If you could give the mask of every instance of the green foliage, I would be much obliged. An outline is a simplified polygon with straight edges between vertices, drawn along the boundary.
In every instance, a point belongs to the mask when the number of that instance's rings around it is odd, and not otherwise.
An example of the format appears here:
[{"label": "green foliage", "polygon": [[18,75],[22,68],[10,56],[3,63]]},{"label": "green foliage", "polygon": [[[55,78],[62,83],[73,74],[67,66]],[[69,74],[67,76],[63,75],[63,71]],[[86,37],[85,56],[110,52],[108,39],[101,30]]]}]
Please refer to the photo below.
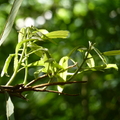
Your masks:
[{"label": "green foliage", "polygon": [[[80,95],[76,97],[64,96],[57,96],[56,94],[36,93],[29,93],[27,98],[31,99],[27,102],[13,97],[12,98],[16,107],[15,116],[18,119],[50,119],[54,120],[65,119],[86,119],[93,120],[97,119],[101,120],[112,119],[119,120],[119,90],[120,86],[119,81],[119,69],[118,69],[120,60],[119,53],[119,42],[120,44],[119,28],[120,24],[119,19],[120,10],[119,9],[119,0],[114,1],[104,0],[96,1],[92,0],[86,1],[71,1],[64,0],[58,1],[54,0],[42,1],[43,0],[36,1],[30,0],[28,1],[24,0],[10,35],[1,47],[0,56],[1,56],[0,63],[1,74],[0,83],[3,89],[15,91],[11,87],[17,89],[14,85],[19,84],[17,87],[22,83],[25,85],[37,85],[41,86],[42,90],[49,90],[53,89],[56,90],[56,86],[62,89],[58,89],[58,93],[80,93]],[[11,2],[3,1],[1,0],[0,11],[0,23],[2,23],[6,20],[6,16],[8,15]],[[26,21],[28,17],[34,20],[36,27],[22,27],[26,24],[18,21]],[[75,81],[89,81],[85,84],[76,84],[67,86],[64,84],[55,84],[58,83],[72,82]],[[1,105],[1,112],[0,120],[3,120],[5,116]],[[18,28],[20,30],[18,36],[18,40],[16,40]],[[3,23],[0,26],[0,31],[3,31]],[[4,100],[1,94],[1,104]],[[65,38],[71,36],[63,41],[61,38]],[[6,61],[3,68],[4,59],[6,59]],[[49,85],[51,86],[43,86],[43,84]],[[19,98],[23,96],[17,94]],[[3,35],[7,36],[9,32]],[[88,46],[88,40],[91,41]],[[47,17],[52,14],[51,18]],[[14,51],[15,47],[15,53],[11,55]],[[33,83],[34,79],[37,83]],[[40,24],[45,21],[45,24]],[[67,30],[70,30],[70,35]],[[4,83],[7,86],[2,86]],[[117,73],[114,69],[118,70]],[[72,52],[68,52],[72,50]],[[54,32],[47,32],[52,31]]]},{"label": "green foliage", "polygon": [[[49,79],[48,83],[49,84],[44,86],[56,85],[58,84],[57,88],[59,93],[62,93],[64,86],[62,86],[68,82],[66,81],[71,81],[76,75],[81,73],[85,71],[95,71],[112,68],[118,69],[116,65],[117,64],[106,64],[108,63],[99,66],[95,66],[95,63],[93,58],[90,52],[93,50],[97,51],[96,50],[96,49],[93,44],[89,41],[89,48],[82,51],[83,57],[84,55],[83,61],[79,67],[74,71],[69,79],[68,76],[68,69],[70,68],[69,61],[69,60],[74,61],[71,57],[67,56],[62,57],[58,64],[55,60],[51,55],[48,49],[49,48],[45,48],[41,45],[42,46],[37,45],[37,42],[41,41],[45,41],[47,40],[53,42],[49,39],[54,38],[64,38],[68,36],[68,32],[64,31],[51,32],[46,34],[43,34],[41,31],[34,27],[29,27],[25,28],[22,28],[19,33],[18,38],[18,43],[16,46],[15,50],[15,54],[10,54],[6,61],[2,71],[1,76],[3,77],[4,74],[7,74],[7,71],[9,67],[9,65],[13,57],[14,57],[13,72],[13,73],[10,78],[6,84],[6,86],[9,86],[15,80],[15,76],[22,70],[25,69],[23,84],[24,85],[28,86],[28,85],[32,84],[32,81],[29,82],[27,81],[28,77],[28,68],[32,66],[41,67],[34,72],[34,74],[38,74],[36,75],[40,77],[43,77],[38,75],[40,74],[44,74],[47,75]],[[31,55],[34,54],[38,56],[39,58],[39,60],[28,63],[30,55]],[[11,114],[8,106],[13,106],[11,101],[9,99],[9,102],[7,102],[8,109],[7,110],[7,115],[8,119],[13,113],[13,109]],[[52,79],[54,79],[56,78],[58,83],[51,83]],[[101,51],[97,52],[98,56],[98,57],[102,58],[103,58],[103,56],[101,57],[101,54],[103,54],[99,52]],[[40,85],[35,85],[37,86],[33,86],[33,88],[38,88],[43,86]],[[87,63],[88,67],[84,67],[85,62]],[[45,92],[47,87],[44,87],[43,90]],[[74,63],[72,66],[76,66]],[[102,59],[102,60],[104,64],[104,60]],[[17,83],[18,85],[21,83]],[[29,47],[30,49],[30,50],[28,49]],[[16,96],[18,94],[17,92]],[[39,90],[42,91],[41,89]]]},{"label": "green foliage", "polygon": [[9,76],[7,72],[9,65],[13,56],[15,56],[15,54],[10,54],[6,60],[2,71],[1,73],[1,77],[5,76],[3,75],[6,74],[6,76]]},{"label": "green foliage", "polygon": [[[61,72],[58,74],[59,78],[58,76],[58,81],[62,82],[66,82],[67,78],[67,74],[68,72],[67,71],[68,67],[68,63],[69,57],[67,56],[65,56],[61,58],[59,62],[59,66],[60,64],[63,68],[63,71],[62,69],[63,72]],[[63,90],[63,86],[58,85],[58,91],[62,92]]]}]

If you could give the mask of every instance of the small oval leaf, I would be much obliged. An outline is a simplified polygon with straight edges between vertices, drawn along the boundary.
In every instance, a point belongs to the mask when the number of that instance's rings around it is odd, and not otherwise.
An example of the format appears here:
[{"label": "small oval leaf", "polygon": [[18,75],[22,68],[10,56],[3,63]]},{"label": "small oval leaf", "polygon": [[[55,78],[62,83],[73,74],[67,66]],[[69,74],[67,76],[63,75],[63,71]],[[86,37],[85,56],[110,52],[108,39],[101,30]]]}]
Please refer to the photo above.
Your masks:
[{"label": "small oval leaf", "polygon": [[7,120],[15,120],[14,117],[14,106],[8,93],[6,92],[5,91],[6,99],[6,112]]},{"label": "small oval leaf", "polygon": [[16,55],[14,54],[10,54],[6,60],[2,71],[1,73],[1,77],[5,76],[4,75],[5,73],[8,77],[8,75],[7,71],[12,58]]}]

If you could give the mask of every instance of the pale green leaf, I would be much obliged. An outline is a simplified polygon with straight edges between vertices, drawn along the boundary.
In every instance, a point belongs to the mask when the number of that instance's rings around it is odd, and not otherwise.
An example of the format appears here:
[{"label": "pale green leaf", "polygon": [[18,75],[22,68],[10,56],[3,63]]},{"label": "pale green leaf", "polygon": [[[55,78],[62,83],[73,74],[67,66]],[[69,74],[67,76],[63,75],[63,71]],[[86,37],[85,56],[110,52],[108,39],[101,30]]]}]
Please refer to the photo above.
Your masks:
[{"label": "pale green leaf", "polygon": [[114,68],[114,69],[118,70],[118,68],[116,64],[107,64],[106,67],[106,69]]},{"label": "pale green leaf", "polygon": [[[67,56],[63,57],[62,57],[59,62],[59,65],[61,65],[65,71],[59,73],[57,78],[58,82],[65,82],[67,78],[67,73],[68,63],[69,57]],[[59,92],[62,92],[64,87],[63,85],[58,85],[57,87]]]},{"label": "pale green leaf", "polygon": [[0,43],[1,46],[2,44],[5,40],[9,34],[11,30],[16,16],[20,6],[23,0],[14,0],[14,2],[12,6],[12,8],[9,15],[6,25],[3,32],[1,36]]},{"label": "pale green leaf", "polygon": [[48,74],[49,77],[52,77],[56,71],[56,67],[58,67],[57,63],[56,62],[51,56],[48,51],[45,51],[41,59],[40,60],[42,64],[43,67],[40,71]]},{"label": "pale green leaf", "polygon": [[108,51],[102,53],[107,56],[120,55],[120,50],[112,50],[114,51]]},{"label": "pale green leaf", "polygon": [[[56,71],[56,67],[54,65],[55,62],[53,58],[48,58],[48,57],[46,57],[46,54],[43,60],[44,61],[44,68],[42,69],[42,72],[48,73],[47,74],[51,74],[54,75],[55,71]],[[46,58],[45,57],[46,57]],[[47,59],[46,58],[47,58]]]},{"label": "pale green leaf", "polygon": [[107,64],[106,66],[106,64],[102,65],[89,68],[85,68],[81,70],[81,72],[90,71],[101,71],[105,69],[106,69]]},{"label": "pale green leaf", "polygon": [[57,85],[57,88],[59,92],[62,92],[64,88],[64,86],[62,85]]},{"label": "pale green leaf", "polygon": [[[60,65],[64,68],[62,69],[67,69],[68,67],[68,62],[69,58],[70,57],[67,56],[63,57],[60,59],[59,64]],[[66,81],[67,74],[67,70],[65,70],[65,71],[60,73],[60,77],[65,81]]]},{"label": "pale green leaf", "polygon": [[1,77],[5,76],[4,75],[5,73],[8,77],[8,75],[7,71],[12,58],[16,55],[14,54],[10,54],[6,60],[3,68],[1,73]]},{"label": "pale green leaf", "polygon": [[33,27],[29,27],[31,31],[31,37],[32,39],[36,39],[40,41],[43,41],[43,39],[42,39],[44,35],[45,37],[45,34],[50,33],[45,29],[36,29],[38,28],[31,26]]},{"label": "pale green leaf", "polygon": [[45,29],[41,29],[37,30],[39,31],[43,34],[48,34],[49,32]]},{"label": "pale green leaf", "polygon": [[89,53],[87,57],[87,58],[86,62],[89,67],[92,68],[90,67],[95,67],[95,63],[93,58],[91,54]]},{"label": "pale green leaf", "polygon": [[14,60],[14,71],[17,69],[18,65],[18,55],[15,55]]},{"label": "pale green leaf", "polygon": [[19,30],[18,39],[18,43],[22,41],[23,41],[25,32],[25,28],[21,28],[20,32]]},{"label": "pale green leaf", "polygon": [[7,120],[15,120],[14,117],[14,106],[8,93],[6,92],[5,91],[6,99],[6,112]]},{"label": "pale green leaf", "polygon": [[64,30],[59,30],[61,31],[56,31],[50,32],[44,35],[47,36],[49,38],[67,38],[69,36],[69,32]]},{"label": "pale green leaf", "polygon": [[83,47],[78,49],[79,52],[83,52],[87,50],[87,48]]},{"label": "pale green leaf", "polygon": [[89,68],[85,68],[80,72],[89,71],[102,71],[106,69],[114,68],[114,69],[118,70],[118,68],[116,64],[105,64],[103,65],[97,66]]},{"label": "pale green leaf", "polygon": [[[55,44],[57,43],[51,39],[60,38],[67,38],[69,36],[69,32],[64,30],[57,31],[49,32],[48,31],[43,29],[44,30],[41,29],[34,32],[39,35],[33,37],[41,41],[42,39],[42,41],[47,40]],[[38,39],[38,37],[39,37],[39,38]]]}]

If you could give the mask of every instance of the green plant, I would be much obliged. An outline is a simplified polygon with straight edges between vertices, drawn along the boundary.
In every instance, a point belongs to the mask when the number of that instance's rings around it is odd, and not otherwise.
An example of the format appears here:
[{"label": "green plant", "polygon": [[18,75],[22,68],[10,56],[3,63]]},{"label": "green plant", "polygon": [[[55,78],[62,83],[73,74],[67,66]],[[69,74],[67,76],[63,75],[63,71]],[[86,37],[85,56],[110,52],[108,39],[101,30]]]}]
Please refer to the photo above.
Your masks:
[{"label": "green plant", "polygon": [[[18,42],[15,49],[15,53],[14,54],[10,54],[6,60],[3,69],[1,73],[1,78],[5,75],[10,77],[10,78],[6,84],[7,85],[1,85],[0,88],[0,92],[6,94],[7,105],[6,107],[8,112],[7,113],[7,118],[14,119],[13,115],[14,111],[14,107],[10,99],[9,93],[11,95],[12,95],[25,99],[26,99],[22,94],[23,92],[28,91],[50,92],[54,92],[56,93],[70,95],[62,92],[65,84],[80,83],[84,83],[88,81],[73,81],[73,78],[77,75],[87,71],[100,71],[106,69],[113,68],[118,69],[116,65],[117,64],[108,64],[104,55],[114,55],[119,54],[119,51],[110,51],[102,53],[96,48],[95,49],[95,44],[94,44],[89,41],[89,45],[87,49],[87,47],[77,47],[72,50],[69,55],[64,56],[57,62],[50,52],[49,50],[50,49],[43,46],[42,43],[48,41],[54,43],[52,44],[56,44],[55,40],[52,39],[61,38],[59,39],[67,38],[69,33],[68,31],[62,31],[64,30],[49,32],[44,29],[38,29],[35,27],[31,26],[31,27],[22,28],[19,32],[18,38]],[[81,52],[79,53],[83,55],[82,62],[78,63],[70,56],[76,51]],[[28,69],[31,67],[36,67],[37,70],[34,73],[35,79],[30,81],[28,81]],[[20,83],[16,81],[15,77],[21,70],[24,70],[24,76],[22,83],[20,81]],[[12,26],[11,27],[5,27],[2,38],[0,43],[2,44],[2,43],[5,39],[9,33],[9,31],[7,35],[5,32],[8,28],[10,32],[10,30]],[[92,52],[94,51],[97,55],[97,57],[99,57],[102,63],[99,65],[97,65]],[[8,70],[11,60],[13,60],[13,74],[11,75],[8,74]],[[49,87],[47,86],[57,85],[58,91],[46,89]],[[29,59],[31,55],[36,55],[38,59],[31,62],[29,62],[30,60]],[[37,81],[42,80],[44,81],[44,78],[47,78],[47,83],[46,81],[41,84],[36,83]],[[9,15],[16,15],[13,12]],[[12,17],[9,17],[8,22],[9,20],[10,22]],[[11,84],[15,81],[16,85]],[[16,0],[13,6],[16,5]],[[6,24],[6,26],[9,26],[9,24]],[[14,21],[12,18],[12,23]]]}]

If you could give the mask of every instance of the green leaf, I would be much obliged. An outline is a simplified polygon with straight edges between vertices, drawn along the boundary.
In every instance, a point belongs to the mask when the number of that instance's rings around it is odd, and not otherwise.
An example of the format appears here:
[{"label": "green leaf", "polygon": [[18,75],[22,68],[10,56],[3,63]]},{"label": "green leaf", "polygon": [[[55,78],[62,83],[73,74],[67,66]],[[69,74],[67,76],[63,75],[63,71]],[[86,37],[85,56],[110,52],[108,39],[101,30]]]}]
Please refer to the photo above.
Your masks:
[{"label": "green leaf", "polygon": [[18,39],[18,43],[22,41],[23,41],[25,34],[25,28],[21,28],[20,32],[19,30]]},{"label": "green leaf", "polygon": [[44,35],[47,36],[49,38],[67,38],[69,34],[69,32],[68,31],[60,30],[61,31],[56,31],[50,32]]},{"label": "green leaf", "polygon": [[[68,62],[69,58],[70,57],[67,56],[63,57],[60,59],[59,64],[60,65],[64,68],[62,69],[67,69],[68,67]],[[65,71],[60,73],[60,77],[65,81],[66,81],[67,74],[67,70],[65,70]]]},{"label": "green leaf", "polygon": [[14,106],[8,93],[6,92],[5,91],[6,101],[6,112],[7,120],[15,120],[14,117]]},{"label": "green leaf", "polygon": [[39,29],[38,31],[42,33],[43,34],[48,34],[49,32],[45,29]]},{"label": "green leaf", "polygon": [[[59,62],[59,65],[61,65],[65,71],[59,73],[58,76],[58,82],[65,82],[67,78],[67,73],[68,63],[69,57],[67,56],[63,57],[62,57]],[[59,92],[62,92],[64,87],[63,85],[58,85],[57,87]]]},{"label": "green leaf", "polygon": [[16,54],[14,58],[14,71],[17,70],[18,64],[19,64],[18,61],[18,55]]},{"label": "green leaf", "polygon": [[1,36],[0,43],[1,46],[2,44],[5,40],[9,34],[12,28],[14,21],[14,20],[16,16],[20,6],[23,0],[14,0],[14,2],[12,6],[12,8],[10,12],[10,14],[7,21],[6,25],[3,32]]},{"label": "green leaf", "polygon": [[105,69],[108,69],[113,68],[117,70],[118,70],[118,68],[116,64],[107,64]]},{"label": "green leaf", "polygon": [[[62,92],[64,88],[64,86],[62,85],[57,85],[57,88],[59,92]],[[64,80],[60,77],[57,77],[58,81],[62,81],[61,82]]]},{"label": "green leaf", "polygon": [[30,38],[39,40],[40,41],[45,41],[41,38],[44,36],[46,35],[44,34],[50,33],[45,29],[37,29],[36,27],[30,26],[32,27],[27,27],[30,31],[29,37],[30,35],[31,37]]},{"label": "green leaf", "polygon": [[[53,76],[56,71],[56,68],[54,64],[55,64],[55,60],[52,58],[48,52],[46,52],[43,57],[43,58],[40,59],[43,60],[44,64],[44,69],[43,67],[42,72],[44,72],[48,74],[48,75]],[[50,75],[50,74],[51,74],[52,75]]]},{"label": "green leaf", "polygon": [[12,58],[16,55],[14,54],[10,54],[6,60],[2,71],[1,73],[1,77],[5,76],[4,75],[5,73],[8,77],[9,76],[7,72],[8,68]]},{"label": "green leaf", "polygon": [[107,56],[120,55],[120,50],[112,50],[114,51],[108,51],[102,53]]},{"label": "green leaf", "polygon": [[89,71],[101,71],[107,69],[113,68],[117,70],[118,70],[118,68],[116,64],[105,64],[103,65],[97,66],[89,68],[85,68],[80,72]]},{"label": "green leaf", "polygon": [[91,67],[95,67],[95,63],[93,58],[91,54],[89,53],[86,61],[87,65],[91,68]]},{"label": "green leaf", "polygon": [[106,66],[106,64],[102,65],[89,68],[86,68],[82,69],[81,73],[87,71],[101,71],[105,69],[106,69],[107,64]]},{"label": "green leaf", "polygon": [[83,52],[87,50],[87,48],[83,47],[78,49],[79,52]]}]

